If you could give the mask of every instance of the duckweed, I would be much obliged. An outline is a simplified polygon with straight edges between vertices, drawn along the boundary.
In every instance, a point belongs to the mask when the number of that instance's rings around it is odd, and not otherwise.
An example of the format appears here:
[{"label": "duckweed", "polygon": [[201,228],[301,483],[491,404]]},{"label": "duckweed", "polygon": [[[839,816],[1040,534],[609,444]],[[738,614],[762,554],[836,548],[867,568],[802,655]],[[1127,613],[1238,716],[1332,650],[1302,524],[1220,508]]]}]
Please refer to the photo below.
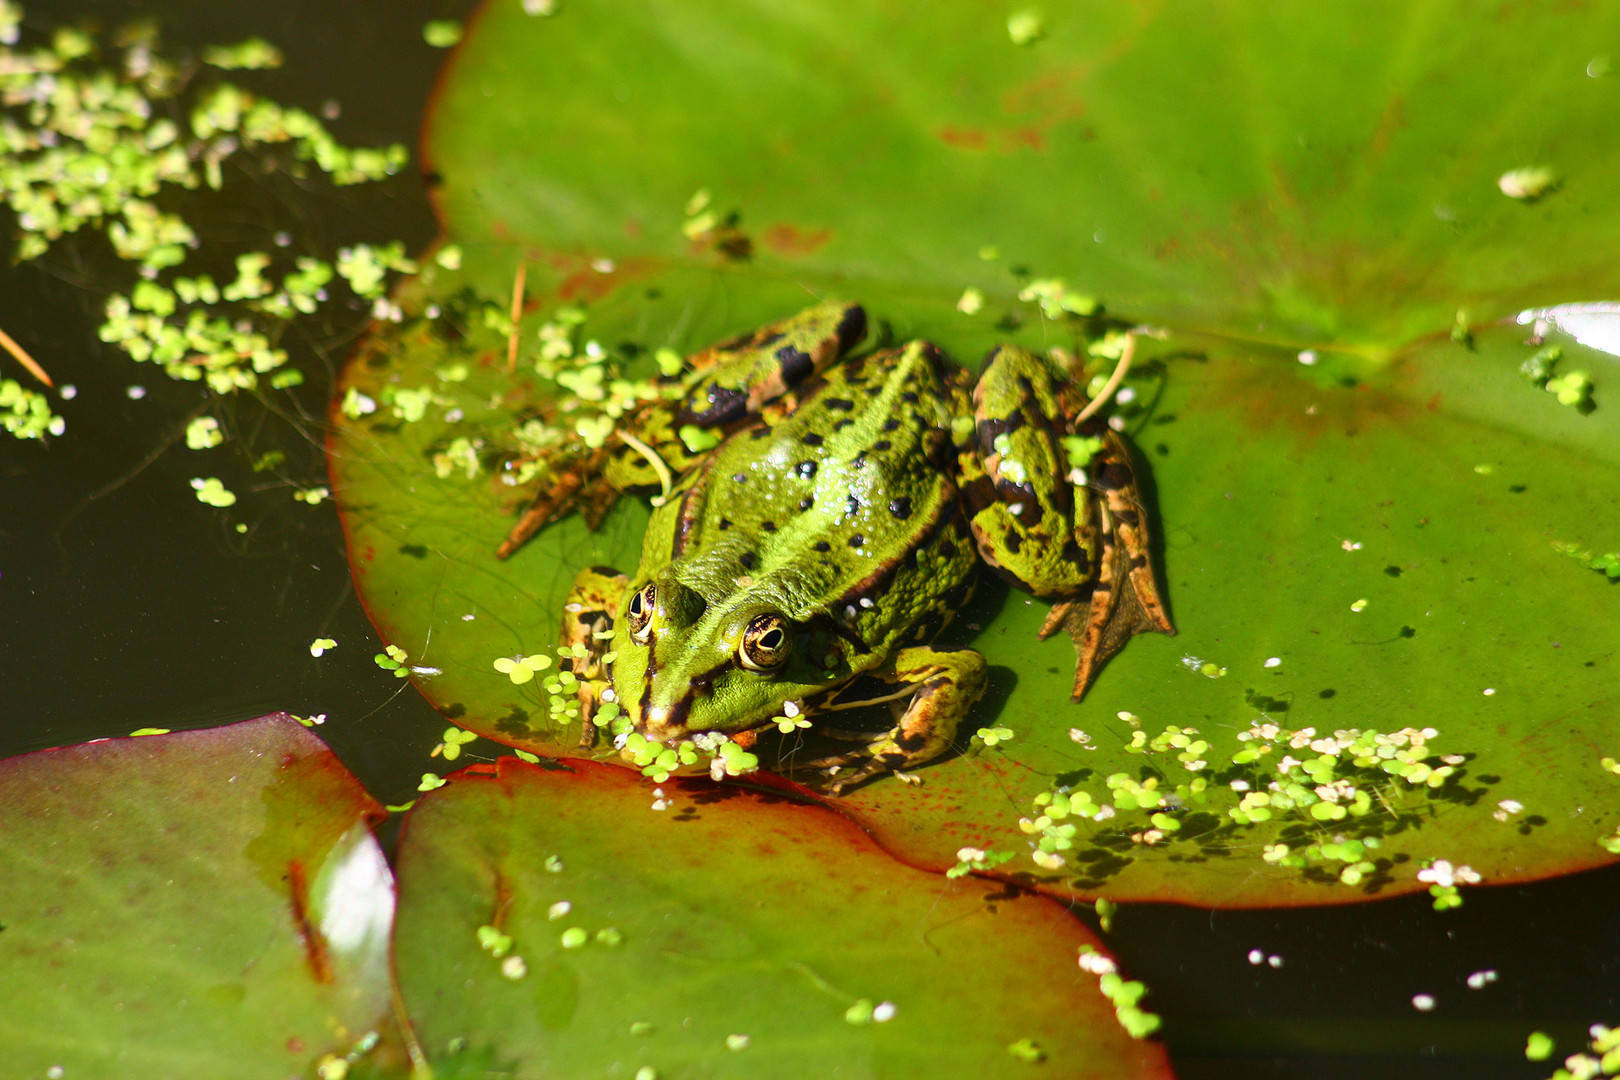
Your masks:
[{"label": "duckweed", "polygon": [[1036,1041],[1026,1037],[1009,1044],[1007,1048],[1009,1054],[1021,1061],[1032,1064],[1040,1063],[1045,1060],[1046,1054]]},{"label": "duckweed", "polygon": [[0,379],[0,425],[10,434],[19,439],[42,439],[47,435],[61,435],[66,429],[65,420],[51,411],[48,399],[41,393],[25,387],[13,379]]},{"label": "duckweed", "polygon": [[448,48],[454,46],[461,40],[463,30],[461,22],[451,20],[433,20],[424,24],[422,38],[427,44],[436,48]]},{"label": "duckweed", "polygon": [[535,654],[527,656],[518,655],[509,657],[498,657],[491,662],[496,671],[506,675],[514,685],[522,685],[531,681],[537,673],[550,667],[552,662],[551,657],[545,654]]},{"label": "duckweed", "polygon": [[462,746],[479,738],[476,733],[455,727],[450,727],[445,730],[441,737],[441,742],[435,749],[435,753],[441,755],[445,761],[452,761],[459,758]]},{"label": "duckweed", "polygon": [[945,877],[952,879],[959,878],[970,872],[988,870],[1003,864],[1014,857],[1012,852],[997,852],[971,847],[963,847],[957,851],[957,863],[945,871]]},{"label": "duckweed", "polygon": [[375,664],[383,670],[392,672],[396,678],[404,678],[408,676],[409,670],[406,665],[407,653],[400,647],[393,645],[387,645],[383,651],[374,655],[373,659]]},{"label": "duckweed", "polygon": [[195,491],[198,501],[219,508],[224,508],[234,505],[237,500],[235,494],[225,488],[222,482],[216,477],[192,478],[190,484]]},{"label": "duckweed", "polygon": [[480,947],[491,954],[495,959],[502,959],[510,953],[513,943],[513,939],[493,925],[485,925],[479,927],[475,933]]},{"label": "duckweed", "polygon": [[986,747],[994,747],[1000,744],[1011,740],[1014,736],[1014,732],[1010,729],[1003,726],[979,728],[972,737],[973,741]]},{"label": "duckweed", "polygon": [[1071,316],[1084,317],[1094,314],[1098,309],[1098,303],[1095,297],[1072,290],[1062,278],[1043,278],[1032,281],[1019,292],[1018,297],[1020,301],[1037,304],[1045,318],[1057,320]]},{"label": "duckweed", "polygon": [[1554,542],[1552,546],[1556,550],[1574,559],[1591,569],[1603,574],[1612,581],[1620,581],[1620,552],[1610,552],[1599,555],[1592,550],[1583,548],[1579,545],[1568,543]]},{"label": "duckweed", "polygon": [[1534,165],[1515,168],[1502,173],[1497,180],[1497,185],[1502,194],[1521,202],[1533,202],[1555,190],[1561,182],[1561,176],[1555,168],[1545,165]]},{"label": "duckweed", "polygon": [[[297,385],[302,375],[281,369],[288,355],[270,344],[283,322],[327,302],[332,269],[319,259],[300,257],[276,279],[279,259],[261,251],[238,253],[236,279],[220,287],[208,277],[175,274],[205,241],[185,219],[158,204],[173,189],[223,188],[226,164],[252,156],[256,173],[275,167],[301,176],[312,167],[337,184],[369,183],[397,173],[408,159],[403,146],[352,149],[342,145],[309,113],[275,104],[212,76],[195,74],[161,55],[161,44],[149,27],[124,32],[115,44],[99,44],[77,29],[58,29],[48,45],[19,46],[20,6],[0,6],[0,200],[14,212],[19,229],[14,258],[37,259],[63,238],[88,229],[104,234],[113,252],[139,272],[127,292],[110,296],[99,336],[137,361],[157,363],[174,379],[206,382],[217,393],[256,388],[266,376],[274,387]],[[13,436],[35,438],[64,429],[39,395],[0,383],[0,416]],[[203,50],[202,60],[218,71],[278,67],[282,54],[262,39]],[[383,248],[385,273],[404,267],[403,253]],[[188,432],[188,446],[211,446],[205,426]]]},{"label": "duckweed", "polygon": [[1007,25],[1008,35],[1013,44],[1021,46],[1032,44],[1044,35],[1044,16],[1036,9],[1022,9],[1009,15]]}]

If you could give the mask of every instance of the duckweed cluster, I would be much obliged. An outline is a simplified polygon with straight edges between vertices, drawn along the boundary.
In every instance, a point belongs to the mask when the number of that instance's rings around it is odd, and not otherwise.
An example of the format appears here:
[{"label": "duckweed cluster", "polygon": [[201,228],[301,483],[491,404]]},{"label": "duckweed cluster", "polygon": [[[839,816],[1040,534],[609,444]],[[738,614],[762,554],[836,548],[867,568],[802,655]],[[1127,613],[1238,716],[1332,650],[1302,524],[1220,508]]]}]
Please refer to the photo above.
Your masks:
[{"label": "duckweed cluster", "polygon": [[48,435],[61,435],[65,430],[65,420],[51,411],[49,400],[44,394],[23,386],[14,379],[0,379],[0,425],[6,432],[19,439],[41,439]]},{"label": "duckweed cluster", "polygon": [[973,847],[963,847],[957,851],[957,863],[945,872],[946,878],[955,879],[974,871],[982,871],[992,869],[1009,861],[1014,858],[1014,853],[1009,851],[990,851]]},{"label": "duckweed cluster", "polygon": [[1582,412],[1590,412],[1595,406],[1593,398],[1594,383],[1588,371],[1572,370],[1562,374],[1555,374],[1555,369],[1564,354],[1559,346],[1550,344],[1542,347],[1521,364],[1520,373],[1526,380],[1556,397],[1560,404],[1572,407]]},{"label": "duckweed cluster", "polygon": [[1611,581],[1620,581],[1620,552],[1609,552],[1601,554],[1577,544],[1561,542],[1554,542],[1552,546],[1557,551],[1604,575]]},{"label": "duckweed cluster", "polygon": [[[1266,864],[1330,876],[1349,886],[1362,885],[1377,868],[1380,840],[1373,827],[1358,827],[1354,837],[1328,831],[1395,813],[1394,804],[1409,792],[1427,793],[1451,782],[1467,759],[1462,755],[1436,755],[1429,744],[1439,733],[1435,729],[1406,727],[1392,732],[1350,729],[1320,735],[1313,727],[1291,730],[1263,718],[1236,736],[1241,747],[1221,761],[1197,728],[1169,725],[1151,735],[1131,713],[1120,717],[1135,728],[1123,750],[1146,760],[1138,773],[1116,772],[1101,778],[1106,795],[1068,784],[1035,794],[1018,828],[1029,838],[1032,861],[1044,871],[1060,871],[1078,846],[1099,840],[1126,839],[1133,845],[1152,846],[1174,842],[1192,810],[1206,815],[1225,802],[1223,841],[1239,830],[1269,822],[1307,827],[1288,829],[1286,839],[1263,846],[1259,855]],[[1455,886],[1480,880],[1472,870],[1439,860],[1422,872],[1440,909],[1460,903]],[[1079,832],[1082,821],[1096,826],[1120,818],[1107,832]],[[1236,797],[1235,805],[1220,797],[1223,786]]]},{"label": "duckweed cluster", "polygon": [[[1589,1080],[1620,1075],[1620,1028],[1613,1028],[1600,1024],[1592,1024],[1588,1031],[1590,1041],[1587,1050],[1568,1056],[1561,1067],[1552,1074],[1549,1080]],[[1526,1056],[1529,1060],[1544,1060],[1552,1055],[1554,1047],[1553,1039],[1540,1032],[1534,1032],[1527,1041]]]},{"label": "duckweed cluster", "polygon": [[1132,1038],[1143,1039],[1156,1032],[1163,1023],[1160,1016],[1140,1008],[1138,1004],[1148,991],[1141,981],[1126,980],[1120,975],[1114,961],[1087,944],[1079,949],[1078,964],[1081,969],[1098,977],[1099,989],[1114,1007],[1117,1021]]},{"label": "duckweed cluster", "polygon": [[[116,256],[134,266],[134,284],[108,298],[99,337],[137,361],[155,363],[174,379],[206,382],[215,393],[296,386],[303,378],[275,342],[287,322],[326,303],[334,276],[345,278],[356,295],[380,300],[386,275],[412,269],[399,246],[345,248],[335,261],[249,250],[235,256],[235,277],[220,283],[206,273],[179,273],[206,240],[173,208],[174,192],[223,189],[226,164],[252,155],[256,172],[272,166],[300,175],[314,170],[340,186],[379,180],[398,172],[408,159],[404,147],[348,148],[307,112],[268,101],[207,72],[274,67],[282,61],[278,50],[259,39],[203,50],[200,64],[166,58],[151,23],[129,26],[105,44],[76,29],[58,28],[44,44],[20,46],[22,9],[10,0],[0,0],[0,200],[15,214],[18,237],[13,255],[19,262],[41,257],[62,238],[90,229],[102,235]],[[63,433],[65,426],[41,393],[0,381],[0,415],[11,434],[28,439]]]},{"label": "duckweed cluster", "polygon": [[396,678],[406,678],[410,673],[407,663],[407,654],[405,650],[395,645],[387,645],[383,651],[374,655],[373,659],[375,664],[383,670],[393,673]]},{"label": "duckweed cluster", "polygon": [[441,736],[441,741],[435,748],[431,756],[441,756],[446,762],[457,760],[461,753],[461,747],[468,743],[475,741],[478,737],[476,733],[452,726],[446,729]]},{"label": "duckweed cluster", "polygon": [[[759,769],[759,758],[722,732],[702,732],[669,746],[635,732],[628,717],[620,714],[615,705],[609,729],[613,735],[613,746],[629,761],[641,768],[642,774],[660,783],[679,771],[707,760],[710,776],[715,780],[746,775]],[[606,722],[599,715],[598,723]]]}]

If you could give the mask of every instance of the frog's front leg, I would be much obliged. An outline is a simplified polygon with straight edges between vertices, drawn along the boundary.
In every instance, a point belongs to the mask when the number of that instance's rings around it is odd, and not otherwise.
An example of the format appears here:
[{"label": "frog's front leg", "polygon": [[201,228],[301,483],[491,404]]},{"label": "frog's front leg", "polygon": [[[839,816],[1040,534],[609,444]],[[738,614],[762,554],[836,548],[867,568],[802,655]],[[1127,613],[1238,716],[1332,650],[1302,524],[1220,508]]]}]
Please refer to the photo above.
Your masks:
[{"label": "frog's front leg", "polygon": [[[894,727],[862,748],[811,763],[812,768],[837,769],[826,789],[835,796],[875,775],[914,767],[935,759],[950,749],[959,723],[985,691],[987,667],[984,657],[974,650],[914,647],[898,650],[887,669],[868,673],[886,682],[912,687],[910,701]],[[852,771],[840,771],[854,764]]]},{"label": "frog's front leg", "polygon": [[629,578],[610,568],[594,567],[580,571],[565,601],[558,642],[566,653],[563,663],[575,680],[574,691],[579,704],[582,729],[579,747],[587,749],[594,745],[596,734],[595,719],[612,685],[610,648],[615,614],[621,607]]}]

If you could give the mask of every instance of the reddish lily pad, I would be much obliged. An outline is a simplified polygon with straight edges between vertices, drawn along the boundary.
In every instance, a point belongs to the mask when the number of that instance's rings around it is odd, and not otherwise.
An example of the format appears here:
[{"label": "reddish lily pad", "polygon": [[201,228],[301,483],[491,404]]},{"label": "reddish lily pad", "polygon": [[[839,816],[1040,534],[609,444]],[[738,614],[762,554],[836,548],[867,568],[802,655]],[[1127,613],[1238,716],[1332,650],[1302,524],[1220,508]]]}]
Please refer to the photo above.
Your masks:
[{"label": "reddish lily pad", "polygon": [[6,977],[0,984],[0,1042],[13,1075],[216,1077],[241,1075],[244,1061],[275,1075],[301,1075],[326,1053],[346,1053],[386,1018],[390,1004],[387,944],[394,902],[389,871],[369,828],[383,813],[322,743],[284,713],[221,728],[108,740],[26,754],[0,763],[0,946]]},{"label": "reddish lily pad", "polygon": [[948,882],[898,865],[841,815],[778,794],[674,780],[655,793],[625,770],[584,762],[550,770],[508,758],[462,771],[411,810],[399,848],[401,914],[394,942],[402,998],[424,1050],[437,1068],[469,1061],[506,1074],[557,1077],[631,1076],[648,1067],[659,1077],[731,1076],[1022,1077],[1031,1066],[1008,1048],[1031,1042],[1052,1074],[1077,1078],[1169,1076],[1162,1047],[1126,1036],[1093,976],[1075,967],[1079,949],[1097,949],[1090,934],[1056,902],[970,877]]},{"label": "reddish lily pad", "polygon": [[[1610,860],[1620,848],[1620,779],[1607,766],[1619,595],[1592,563],[1620,546],[1620,416],[1603,398],[1616,361],[1552,329],[1558,379],[1582,370],[1596,380],[1595,398],[1565,403],[1520,371],[1537,353],[1528,324],[1456,322],[1459,308],[1490,316],[1620,287],[1596,239],[1620,228],[1620,213],[1584,191],[1611,149],[1584,138],[1605,92],[1574,57],[1613,17],[1592,11],[1504,25],[1448,16],[1445,4],[1269,19],[1264,4],[1229,9],[1221,51],[1210,52],[1208,23],[1173,5],[1131,22],[1122,8],[1048,19],[1046,37],[1020,50],[980,7],[956,4],[909,23],[879,5],[853,21],[814,5],[796,22],[772,21],[740,2],[704,16],[617,20],[592,8],[540,23],[491,7],[462,48],[429,134],[460,271],[436,270],[399,296],[407,322],[375,339],[345,377],[379,411],[338,417],[332,464],[362,595],[383,632],[434,672],[419,683],[444,712],[479,733],[544,754],[571,754],[579,729],[557,724],[539,680],[519,686],[492,667],[493,659],[546,653],[568,581],[580,566],[634,564],[645,510],[624,501],[595,535],[570,517],[502,564],[490,556],[529,493],[500,469],[518,421],[579,400],[535,372],[536,330],[568,302],[587,308],[577,335],[635,374],[661,346],[688,351],[795,311],[811,293],[860,299],[896,339],[927,335],[970,364],[995,340],[1077,347],[1074,328],[1014,298],[1030,277],[1059,272],[1102,289],[1116,312],[1173,323],[1132,377],[1120,416],[1150,467],[1164,578],[1180,636],[1137,638],[1105,671],[1083,706],[1069,705],[1070,645],[1033,640],[1045,608],[1015,592],[985,597],[952,631],[992,661],[992,690],[978,721],[1014,733],[992,748],[963,737],[960,755],[923,771],[921,789],[879,780],[837,803],[907,861],[943,869],[963,844],[1017,854],[1004,871],[1062,893],[1238,905],[1340,902],[1434,886],[1524,880]],[[1507,197],[1495,177],[1537,149],[1557,155],[1568,182],[1530,202]],[[720,224],[690,242],[678,232],[687,195],[706,185],[754,242],[750,260]],[[1014,102],[1062,102],[1084,89],[1082,117],[1057,116],[1037,150],[1005,135]],[[1454,56],[1503,57],[1546,35],[1548,66],[1520,83]],[[527,264],[531,304],[512,371],[500,320],[518,264]],[[1352,63],[1347,52],[1373,31],[1406,44],[1391,67]],[[1325,110],[1304,118],[1295,88],[1307,71]],[[1078,208],[1104,215],[1101,240],[1077,241]],[[979,315],[956,310],[968,285],[984,293]],[[759,60],[753,81],[734,78],[739,57]],[[1232,132],[1249,133],[1250,154],[1232,154]],[[409,423],[399,392],[427,406]]]}]

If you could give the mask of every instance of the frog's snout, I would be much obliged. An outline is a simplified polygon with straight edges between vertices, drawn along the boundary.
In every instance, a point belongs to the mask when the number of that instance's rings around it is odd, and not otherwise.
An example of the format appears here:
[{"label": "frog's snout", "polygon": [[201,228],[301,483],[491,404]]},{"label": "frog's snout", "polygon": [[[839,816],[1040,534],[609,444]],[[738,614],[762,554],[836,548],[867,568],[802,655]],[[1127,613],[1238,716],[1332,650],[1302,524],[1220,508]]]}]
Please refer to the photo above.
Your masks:
[{"label": "frog's snout", "polygon": [[672,715],[674,710],[662,705],[649,705],[634,726],[644,737],[667,744],[686,736],[687,732],[685,725],[680,719]]}]

